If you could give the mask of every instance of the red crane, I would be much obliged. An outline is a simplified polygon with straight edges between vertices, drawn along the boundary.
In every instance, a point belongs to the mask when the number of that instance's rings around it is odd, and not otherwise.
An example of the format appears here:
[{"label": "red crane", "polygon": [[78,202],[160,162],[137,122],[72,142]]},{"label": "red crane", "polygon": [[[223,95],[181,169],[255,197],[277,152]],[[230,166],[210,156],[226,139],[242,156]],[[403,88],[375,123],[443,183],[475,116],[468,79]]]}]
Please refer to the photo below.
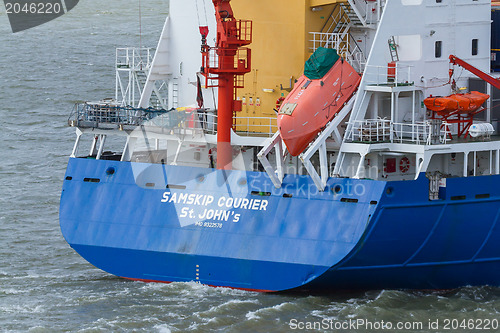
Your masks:
[{"label": "red crane", "polygon": [[[477,76],[483,80],[489,83],[493,86],[498,89],[500,89],[500,80],[496,79],[480,70],[454,55],[450,55],[449,58],[451,64],[460,66]],[[450,77],[452,73],[453,72],[450,72]]]},{"label": "red crane", "polygon": [[228,170],[232,168],[233,151],[231,145],[231,129],[233,125],[233,116],[235,111],[241,111],[241,101],[236,100],[236,92],[238,88],[243,88],[243,75],[251,71],[251,50],[243,47],[252,43],[252,22],[248,20],[239,20],[235,19],[229,0],[212,0],[214,5],[217,24],[217,31],[216,46],[212,48],[206,44],[206,36],[209,30],[200,28],[202,36],[202,66],[201,71],[206,80],[206,87],[218,87],[218,108],[217,131],[217,168]]}]

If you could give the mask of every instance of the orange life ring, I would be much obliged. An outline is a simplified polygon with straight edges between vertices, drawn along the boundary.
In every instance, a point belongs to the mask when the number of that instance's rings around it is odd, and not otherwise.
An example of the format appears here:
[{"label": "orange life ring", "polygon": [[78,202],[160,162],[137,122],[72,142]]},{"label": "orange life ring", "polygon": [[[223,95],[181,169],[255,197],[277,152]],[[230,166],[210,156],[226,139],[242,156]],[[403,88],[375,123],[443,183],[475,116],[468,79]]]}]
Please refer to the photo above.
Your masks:
[{"label": "orange life ring", "polygon": [[284,97],[281,97],[277,99],[276,102],[276,109],[280,110],[278,109],[280,108],[282,104],[285,99]]},{"label": "orange life ring", "polygon": [[400,161],[399,166],[401,172],[404,173],[408,172],[410,168],[410,160],[406,157],[402,157]]}]

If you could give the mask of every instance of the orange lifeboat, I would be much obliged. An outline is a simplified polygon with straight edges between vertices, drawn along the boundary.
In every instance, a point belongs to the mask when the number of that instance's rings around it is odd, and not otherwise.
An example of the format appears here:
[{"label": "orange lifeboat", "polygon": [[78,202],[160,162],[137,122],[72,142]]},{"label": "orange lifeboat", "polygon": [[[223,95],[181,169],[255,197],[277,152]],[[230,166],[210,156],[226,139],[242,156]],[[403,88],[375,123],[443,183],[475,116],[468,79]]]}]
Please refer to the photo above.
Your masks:
[{"label": "orange lifeboat", "polygon": [[445,97],[430,97],[425,99],[424,102],[425,106],[430,110],[435,112],[441,116],[446,115],[453,112],[458,111],[458,113],[467,114],[472,113],[479,109],[481,106],[490,96],[476,91],[473,91],[469,93],[459,94],[455,94]]},{"label": "orange lifeboat", "polygon": [[283,102],[279,110],[277,122],[281,137],[292,156],[298,156],[327,124],[331,121],[353,94],[357,88],[361,79],[360,75],[332,49],[319,48],[310,58],[306,64],[304,73],[295,84],[293,89]]}]

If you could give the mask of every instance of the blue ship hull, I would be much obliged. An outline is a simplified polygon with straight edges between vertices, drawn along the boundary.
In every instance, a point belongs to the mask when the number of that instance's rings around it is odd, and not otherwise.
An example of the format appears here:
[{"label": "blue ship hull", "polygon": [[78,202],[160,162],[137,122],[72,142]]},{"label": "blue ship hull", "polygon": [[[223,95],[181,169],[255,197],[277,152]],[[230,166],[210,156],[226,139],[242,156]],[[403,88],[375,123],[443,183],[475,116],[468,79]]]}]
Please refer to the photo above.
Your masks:
[{"label": "blue ship hull", "polygon": [[76,158],[70,158],[61,196],[60,217],[61,230],[68,243],[84,258],[98,268],[124,278],[159,282],[194,281],[209,285],[264,291],[277,291],[293,289],[357,289],[390,288],[444,289],[468,285],[500,285],[500,176],[449,178],[440,195],[440,200],[429,201],[429,180],[422,174],[417,180],[392,182],[338,178],[330,178],[325,192],[318,192],[309,176],[287,175],[281,188],[275,189],[264,172],[225,171],[211,169]]}]

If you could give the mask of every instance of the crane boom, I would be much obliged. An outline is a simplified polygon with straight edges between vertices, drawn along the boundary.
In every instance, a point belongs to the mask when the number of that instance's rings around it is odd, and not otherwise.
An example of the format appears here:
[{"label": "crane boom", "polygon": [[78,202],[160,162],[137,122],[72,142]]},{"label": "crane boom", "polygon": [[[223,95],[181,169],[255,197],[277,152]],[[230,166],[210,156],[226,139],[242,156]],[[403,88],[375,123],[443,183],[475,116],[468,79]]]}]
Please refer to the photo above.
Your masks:
[{"label": "crane boom", "polygon": [[454,55],[450,55],[449,57],[450,61],[451,64],[460,66],[477,76],[485,81],[489,83],[493,86],[498,89],[500,89],[500,80],[499,80],[484,72],[478,69],[470,64],[459,58]]}]

